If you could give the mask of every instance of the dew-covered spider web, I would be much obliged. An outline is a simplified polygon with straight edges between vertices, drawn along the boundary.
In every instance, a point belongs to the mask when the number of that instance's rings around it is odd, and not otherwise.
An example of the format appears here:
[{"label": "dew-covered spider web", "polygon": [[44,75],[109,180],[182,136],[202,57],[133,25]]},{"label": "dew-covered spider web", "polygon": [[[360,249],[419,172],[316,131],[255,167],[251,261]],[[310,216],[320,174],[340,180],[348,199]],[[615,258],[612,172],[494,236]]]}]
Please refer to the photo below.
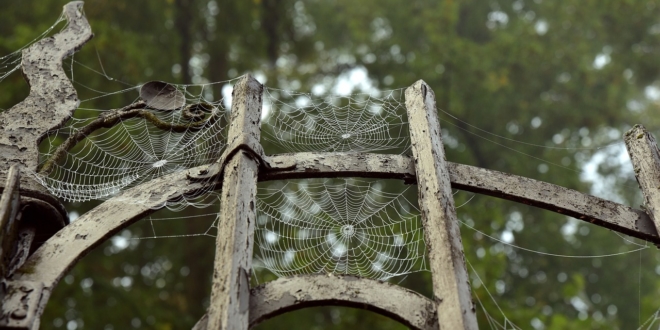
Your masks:
[{"label": "dew-covered spider web", "polygon": [[264,140],[285,152],[376,152],[400,154],[408,150],[410,145],[403,89],[385,91],[373,90],[368,93],[361,93],[342,96],[336,95],[319,95],[266,88],[265,92],[264,112],[268,114],[262,135]]},{"label": "dew-covered spider web", "polygon": [[[168,85],[177,96],[167,101],[177,103],[171,106],[160,104],[156,107],[139,108],[138,90],[141,86],[121,92],[134,95],[134,102],[121,110],[80,108],[76,112],[84,112],[83,116],[74,116],[64,127],[52,132],[42,145],[40,168],[33,176],[53,194],[67,201],[76,202],[109,198],[128,188],[158,177],[214,162],[218,159],[224,150],[226,142],[226,113],[228,107],[224,99],[211,101],[207,94],[213,85]],[[72,139],[71,148],[62,150],[62,146]],[[229,80],[219,84],[231,85]]]},{"label": "dew-covered spider web", "polygon": [[[424,237],[414,196],[415,187],[395,189],[378,181],[351,179],[316,179],[262,183],[257,200],[258,214],[255,235],[254,266],[279,276],[327,272],[385,279],[426,270]],[[184,114],[184,107],[168,110],[146,109],[151,115],[124,117],[110,125],[86,134],[56,161],[49,172],[26,173],[34,176],[55,195],[65,200],[76,202],[111,198],[127,189],[156,178],[215,162],[225,149],[226,115],[229,110],[232,81],[174,86],[183,96],[185,106],[207,103],[203,119]],[[284,152],[371,152],[400,154],[409,152],[410,142],[402,89],[383,91],[374,89],[331,95],[312,86],[311,94],[265,87],[262,120],[262,142],[268,154]],[[468,268],[478,314],[485,315],[485,328],[496,329],[545,328],[542,322],[558,312],[538,307],[534,317],[516,315],[511,303],[524,307],[525,300],[516,301],[507,290],[499,291],[499,275],[509,273],[484,271],[484,262],[493,260],[523,268],[531,259],[556,258],[589,262],[606,258],[636,258],[641,252],[650,253],[652,246],[614,237],[601,249],[586,249],[585,253],[574,253],[533,242],[515,239],[508,227],[494,228],[497,219],[484,218],[476,222],[463,218],[461,222]],[[532,118],[512,118],[504,134],[490,127],[479,127],[464,114],[440,108],[445,146],[461,153],[466,147],[464,136],[471,136],[488,146],[538,164],[538,172],[542,174],[552,170],[581,172],[580,159],[569,152],[565,158],[541,156],[528,150],[539,147],[557,153],[563,150],[588,154],[589,150],[623,149],[619,131],[609,128],[609,134],[600,133],[593,127],[571,131],[557,126],[557,133],[538,140],[529,132],[541,126],[544,113]],[[167,205],[167,210],[144,219],[147,229],[131,239],[141,240],[191,238],[214,240],[217,234],[218,192],[205,192]],[[45,166],[67,139],[83,132],[89,124],[137,101],[141,84],[125,83],[130,88],[112,92],[98,92],[98,96],[83,101],[75,116],[65,126],[50,133],[41,146],[41,165]],[[591,317],[596,324],[615,320],[616,310],[585,296],[580,297],[582,305],[572,303],[577,294],[563,303]],[[61,17],[40,36],[8,55],[0,57],[0,82],[20,68],[20,51],[58,28],[65,19]],[[621,299],[621,304],[639,303],[639,329],[657,329],[660,324],[660,310],[642,312],[642,269],[640,260],[637,299]],[[73,82],[75,72],[91,69],[70,57],[63,64]],[[114,107],[104,106],[104,97],[121,97],[127,102]],[[83,85],[76,76],[75,87],[95,91],[96,85]],[[118,235],[113,238],[113,246],[124,245]],[[108,80],[119,81],[106,75],[99,56],[100,70]],[[222,96],[211,92],[224,85]],[[553,287],[562,288],[565,284],[558,279]],[[519,256],[532,253],[523,263]],[[534,219],[526,219],[529,231]],[[480,239],[489,242],[481,248]],[[605,316],[595,317],[602,309]],[[180,227],[189,227],[185,234]],[[531,323],[519,322],[531,318]]]},{"label": "dew-covered spider web", "polygon": [[380,182],[366,181],[355,179],[317,179],[313,180],[291,181],[258,190],[257,221],[255,232],[255,267],[264,267],[280,277],[301,274],[324,273],[348,274],[370,278],[385,279],[426,269],[424,236],[418,209],[405,197],[407,188],[398,193],[386,192]]},{"label": "dew-covered spider web", "polygon": [[[38,41],[51,34],[61,23],[67,21],[63,13],[62,13],[54,23],[38,36],[27,43],[23,45],[15,45],[17,46],[16,50],[6,55],[0,56],[0,81],[2,81],[10,75],[21,68],[21,61],[22,51]],[[65,26],[60,27],[63,29]]]}]

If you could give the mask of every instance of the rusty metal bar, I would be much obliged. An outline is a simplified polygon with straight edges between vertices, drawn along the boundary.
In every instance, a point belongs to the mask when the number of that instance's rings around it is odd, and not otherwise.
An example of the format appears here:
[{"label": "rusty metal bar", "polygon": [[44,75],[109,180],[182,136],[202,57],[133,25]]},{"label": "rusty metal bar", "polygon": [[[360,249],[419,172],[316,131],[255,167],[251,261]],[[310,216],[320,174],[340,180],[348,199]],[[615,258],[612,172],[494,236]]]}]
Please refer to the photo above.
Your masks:
[{"label": "rusty metal bar", "polygon": [[[216,250],[212,289],[208,317],[208,329],[247,329],[249,324],[249,294],[254,226],[256,219],[256,192],[259,167],[258,160],[244,150],[240,150],[229,159],[224,168],[220,212],[216,242]],[[263,86],[248,74],[234,86],[230,125],[228,135],[228,145],[233,145],[235,141],[246,140],[259,141]]]},{"label": "rusty metal bar", "polygon": [[657,146],[655,138],[641,125],[636,125],[624,135],[624,139],[634,170],[635,175],[644,197],[646,212],[651,219],[657,231],[660,232],[660,151]]},{"label": "rusty metal bar", "polygon": [[432,277],[434,298],[437,304],[438,322],[442,328],[453,329],[478,329],[475,310],[472,301],[470,284],[465,262],[459,227],[441,135],[440,125],[438,121],[434,92],[426,83],[420,80],[404,91],[409,122],[413,155],[417,177],[420,213],[424,227],[430,270]]},{"label": "rusty metal bar", "polygon": [[[436,313],[436,304],[431,300],[418,293],[390,283],[374,280],[343,275],[308,275],[280,278],[274,281],[265,283],[251,290],[250,295],[250,327],[256,326],[263,321],[285,313],[310,307],[321,306],[338,306],[358,308],[371,311],[395,320],[412,329],[427,330],[438,329]],[[207,330],[207,315],[204,315],[195,326],[194,330]]]}]

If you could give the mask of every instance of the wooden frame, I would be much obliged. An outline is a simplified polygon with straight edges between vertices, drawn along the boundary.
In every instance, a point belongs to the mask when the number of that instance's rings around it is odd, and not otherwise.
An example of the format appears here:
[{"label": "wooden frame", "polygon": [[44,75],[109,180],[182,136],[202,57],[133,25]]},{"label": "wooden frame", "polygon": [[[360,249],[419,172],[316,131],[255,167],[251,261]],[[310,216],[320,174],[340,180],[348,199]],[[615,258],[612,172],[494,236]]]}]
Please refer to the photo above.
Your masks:
[{"label": "wooden frame", "polygon": [[[197,325],[195,329],[245,329],[263,320],[291,310],[327,304],[364,308],[392,318],[414,329],[473,329],[477,329],[451,190],[455,188],[523,203],[573,217],[660,245],[658,230],[660,156],[654,138],[639,126],[626,135],[626,143],[647,202],[646,212],[559,186],[510,174],[445,161],[432,89],[421,80],[406,90],[406,105],[410,122],[413,156],[360,153],[302,153],[265,156],[258,141],[263,86],[247,75],[235,86],[228,140],[228,148],[218,162],[161,177],[127,190],[103,203],[66,226],[66,211],[58,201],[30,178],[18,173],[37,170],[37,144],[49,130],[61,126],[79,105],[75,91],[63,73],[60,62],[91,38],[91,30],[81,10],[82,2],[72,2],[63,7],[70,26],[45,42],[37,42],[23,53],[23,70],[32,86],[29,98],[0,114],[0,122],[9,126],[0,133],[0,182],[9,181],[2,188],[0,207],[2,255],[7,255],[4,243],[9,242],[23,255],[9,257],[16,262],[12,267],[3,266],[0,327],[12,329],[35,329],[52,290],[67,271],[94,247],[169,201],[211,190],[221,189],[220,229],[217,237],[214,279],[209,312]],[[249,282],[254,227],[256,183],[262,181],[320,177],[359,177],[397,179],[418,185],[420,202],[433,279],[434,299],[430,300],[418,294],[391,284],[348,276],[313,275],[284,278],[250,289]],[[49,213],[53,220],[42,233],[26,217],[30,206]],[[27,258],[34,235],[51,237]],[[141,204],[125,204],[126,199],[144,200]],[[20,208],[16,206],[17,190],[20,197]]]}]

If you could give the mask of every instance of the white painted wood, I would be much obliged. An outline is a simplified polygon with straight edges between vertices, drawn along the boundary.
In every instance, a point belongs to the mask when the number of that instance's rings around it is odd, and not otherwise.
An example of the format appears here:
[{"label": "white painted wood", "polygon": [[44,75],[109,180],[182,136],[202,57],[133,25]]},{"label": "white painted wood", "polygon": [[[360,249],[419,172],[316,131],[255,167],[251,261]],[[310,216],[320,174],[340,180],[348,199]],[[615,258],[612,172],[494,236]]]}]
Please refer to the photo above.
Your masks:
[{"label": "white painted wood", "polygon": [[410,128],[412,148],[417,178],[419,197],[419,206],[424,227],[430,269],[432,276],[434,297],[437,304],[439,325],[446,329],[479,329],[472,300],[468,274],[466,268],[458,220],[456,215],[449,174],[442,142],[440,126],[438,120],[434,93],[426,83],[420,80],[404,91]]},{"label": "white painted wood", "polygon": [[660,153],[654,137],[641,125],[635,125],[632,129],[627,132],[624,137],[625,143],[633,165],[635,175],[644,196],[646,212],[655,224],[656,231],[660,232]]},{"label": "white painted wood", "polygon": [[[254,226],[256,219],[256,188],[258,176],[258,161],[242,150],[230,157],[224,168],[220,215],[219,217],[212,290],[208,316],[208,329],[247,329],[249,322],[249,285],[250,281]],[[228,144],[249,138],[259,141],[263,86],[248,74],[234,86]]]}]

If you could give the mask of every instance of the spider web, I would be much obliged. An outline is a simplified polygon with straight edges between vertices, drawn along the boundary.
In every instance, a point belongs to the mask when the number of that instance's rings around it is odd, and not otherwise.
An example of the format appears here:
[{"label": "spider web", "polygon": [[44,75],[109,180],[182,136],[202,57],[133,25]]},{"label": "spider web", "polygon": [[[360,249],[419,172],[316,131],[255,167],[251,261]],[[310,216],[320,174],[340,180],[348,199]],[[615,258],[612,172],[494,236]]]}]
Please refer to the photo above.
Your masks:
[{"label": "spider web", "polygon": [[[22,56],[22,51],[38,41],[49,35],[58,26],[63,22],[67,22],[63,12],[54,23],[38,36],[16,50],[6,55],[0,57],[0,82],[2,81],[16,71],[20,69]],[[61,28],[64,29],[65,25]]]},{"label": "spider web", "polygon": [[[208,95],[211,84],[205,85],[177,85],[176,88],[184,94],[187,104],[208,104],[212,108],[202,121],[187,116],[182,109],[167,111],[148,109],[149,113],[162,123],[167,123],[167,128],[159,127],[150,121],[140,117],[123,119],[110,128],[102,128],[91,133],[64,154],[59,161],[55,163],[51,172],[46,174],[39,172],[31,174],[54,195],[67,201],[78,202],[109,198],[128,188],[161,176],[189,169],[193,167],[211,163],[219,158],[226,145],[226,100],[210,101]],[[80,132],[93,121],[100,117],[118,112],[109,110],[81,108],[76,111],[83,111],[92,115],[85,118],[72,117],[63,128],[53,131],[41,146],[40,166],[45,165],[48,160],[55,155],[62,142]],[[135,92],[140,86],[123,91],[121,92]],[[229,86],[231,82],[219,82]],[[201,121],[202,125],[192,125]]]},{"label": "spider web", "polygon": [[264,267],[280,277],[298,274],[325,273],[347,274],[370,278],[385,279],[427,269],[425,258],[425,248],[423,230],[417,208],[404,197],[407,188],[400,193],[391,193],[384,190],[381,183],[354,179],[336,180],[318,180],[290,181],[279,187],[262,188],[258,192],[257,213],[257,223],[255,231],[255,267]]},{"label": "spider web", "polygon": [[410,148],[407,118],[403,98],[403,89],[384,91],[373,90],[369,93],[353,94],[345,96],[337,95],[318,96],[310,93],[301,93],[269,88],[265,88],[264,112],[270,114],[264,122],[267,127],[262,134],[264,139],[286,152],[374,152],[403,153]]}]

